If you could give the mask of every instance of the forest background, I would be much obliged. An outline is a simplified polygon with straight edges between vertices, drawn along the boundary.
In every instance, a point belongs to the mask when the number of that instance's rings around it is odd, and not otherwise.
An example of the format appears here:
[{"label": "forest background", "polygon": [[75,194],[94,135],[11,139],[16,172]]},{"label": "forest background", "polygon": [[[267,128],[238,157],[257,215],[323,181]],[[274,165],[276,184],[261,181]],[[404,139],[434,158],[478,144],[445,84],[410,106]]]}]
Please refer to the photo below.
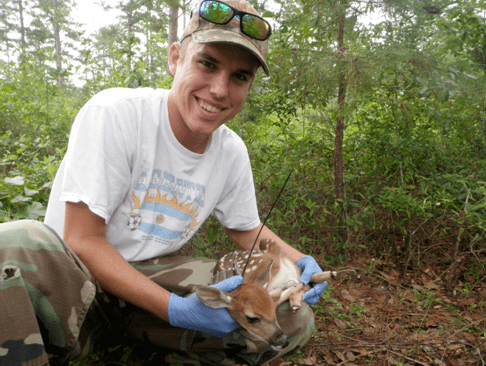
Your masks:
[{"label": "forest background", "polygon": [[[272,0],[252,2],[274,27],[268,58],[271,74],[268,78],[260,72],[242,113],[227,124],[243,138],[249,149],[262,218],[266,215],[291,169],[295,169],[267,224],[296,247],[312,254],[331,269],[351,265],[356,258],[367,258],[362,264],[368,271],[380,262],[397,270],[400,286],[410,285],[423,270],[432,268],[447,293],[476,294],[472,307],[484,319],[473,327],[482,337],[480,350],[484,345],[485,281],[486,173],[486,1],[416,0]],[[71,124],[82,105],[97,92],[110,87],[137,87],[170,88],[171,78],[166,66],[168,45],[176,40],[196,1],[160,0],[127,0],[119,2],[120,19],[118,24],[106,26],[85,38],[82,25],[72,18],[75,0],[0,0],[0,222],[26,218],[43,220],[52,181],[65,152]],[[194,254],[216,257],[233,248],[215,221],[209,220],[195,238]],[[378,10],[381,16],[374,24],[362,20]]]}]

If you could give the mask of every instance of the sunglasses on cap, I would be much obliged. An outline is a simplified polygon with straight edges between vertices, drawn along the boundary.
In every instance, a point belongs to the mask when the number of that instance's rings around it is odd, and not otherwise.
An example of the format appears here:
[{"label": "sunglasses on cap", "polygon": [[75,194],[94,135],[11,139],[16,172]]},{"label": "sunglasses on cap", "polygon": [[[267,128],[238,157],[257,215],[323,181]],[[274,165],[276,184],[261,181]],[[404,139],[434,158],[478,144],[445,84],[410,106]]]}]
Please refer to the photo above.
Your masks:
[{"label": "sunglasses on cap", "polygon": [[266,20],[257,15],[240,10],[229,5],[221,1],[215,0],[207,0],[202,2],[201,3],[199,9],[199,16],[205,20],[216,24],[223,25],[228,24],[235,16],[239,20],[241,32],[246,35],[259,41],[263,41],[269,38],[271,34],[271,26]]}]

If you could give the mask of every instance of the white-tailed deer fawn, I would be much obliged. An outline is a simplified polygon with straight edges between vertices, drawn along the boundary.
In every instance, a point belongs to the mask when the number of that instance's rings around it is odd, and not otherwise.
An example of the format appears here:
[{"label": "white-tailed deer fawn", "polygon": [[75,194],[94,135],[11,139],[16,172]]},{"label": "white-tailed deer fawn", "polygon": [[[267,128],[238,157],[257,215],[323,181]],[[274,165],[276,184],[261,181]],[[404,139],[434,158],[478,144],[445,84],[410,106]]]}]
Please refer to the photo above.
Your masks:
[{"label": "white-tailed deer fawn", "polygon": [[[281,250],[274,241],[265,239],[260,241],[260,250],[254,250],[244,274],[244,283],[229,294],[216,288],[208,286],[196,286],[197,297],[205,304],[213,308],[227,308],[231,316],[255,338],[264,340],[276,349],[286,348],[288,341],[277,322],[276,315],[276,307],[288,299],[294,312],[300,308],[304,293],[308,287],[299,281],[301,270]],[[233,275],[241,274],[251,251],[236,251],[226,255],[218,261],[213,271],[215,283]],[[322,272],[311,277],[311,283],[321,283],[334,276],[336,272]]]}]

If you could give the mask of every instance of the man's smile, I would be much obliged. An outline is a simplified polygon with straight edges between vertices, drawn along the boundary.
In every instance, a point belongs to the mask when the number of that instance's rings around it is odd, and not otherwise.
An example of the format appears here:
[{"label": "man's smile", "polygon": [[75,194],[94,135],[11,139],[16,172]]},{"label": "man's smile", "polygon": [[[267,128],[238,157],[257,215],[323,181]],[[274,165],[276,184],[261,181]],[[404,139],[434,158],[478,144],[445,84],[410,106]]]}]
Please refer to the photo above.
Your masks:
[{"label": "man's smile", "polygon": [[209,112],[214,113],[218,113],[222,111],[222,109],[212,105],[210,105],[206,103],[199,99],[198,99],[200,107]]}]

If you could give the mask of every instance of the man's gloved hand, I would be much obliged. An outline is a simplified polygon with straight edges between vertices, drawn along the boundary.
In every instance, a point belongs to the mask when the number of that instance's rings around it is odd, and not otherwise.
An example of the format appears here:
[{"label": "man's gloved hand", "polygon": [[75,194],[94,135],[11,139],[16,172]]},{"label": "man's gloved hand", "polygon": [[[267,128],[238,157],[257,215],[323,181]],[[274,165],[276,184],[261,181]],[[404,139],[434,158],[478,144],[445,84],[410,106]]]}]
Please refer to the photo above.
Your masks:
[{"label": "man's gloved hand", "polygon": [[[240,325],[228,314],[227,308],[213,309],[205,305],[200,301],[195,293],[194,293],[186,298],[171,294],[168,308],[169,322],[172,326],[201,331],[220,337],[231,332]],[[225,292],[231,292],[243,282],[242,276],[234,276],[219,283],[213,286]]]},{"label": "man's gloved hand", "polygon": [[[300,281],[305,284],[309,283],[313,274],[322,272],[322,270],[313,257],[309,256],[303,256],[297,263],[298,268],[302,270]],[[318,284],[314,284],[312,288],[305,293],[304,297],[304,301],[310,305],[317,303],[321,296],[327,286],[327,282]]]}]

